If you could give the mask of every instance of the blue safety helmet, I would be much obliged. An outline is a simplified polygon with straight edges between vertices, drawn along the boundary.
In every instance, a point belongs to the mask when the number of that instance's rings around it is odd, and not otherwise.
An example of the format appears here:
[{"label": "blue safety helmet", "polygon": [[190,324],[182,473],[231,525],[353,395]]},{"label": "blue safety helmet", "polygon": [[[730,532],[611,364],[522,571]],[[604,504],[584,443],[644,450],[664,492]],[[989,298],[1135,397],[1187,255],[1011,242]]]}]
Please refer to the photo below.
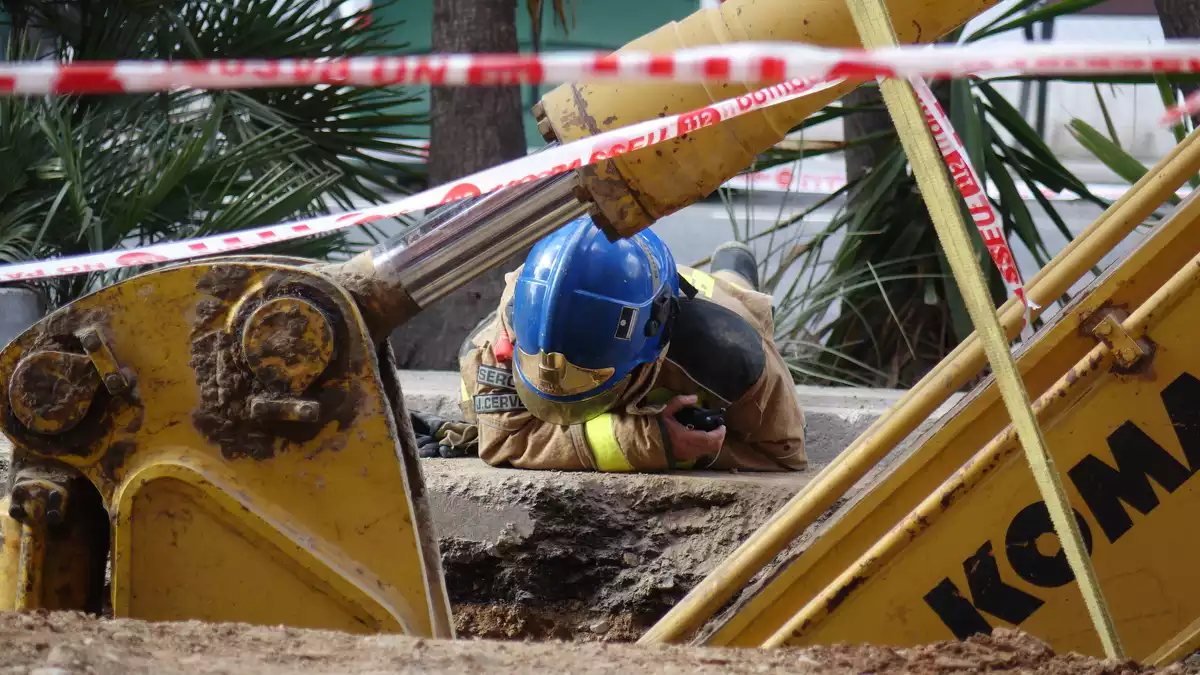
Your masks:
[{"label": "blue safety helmet", "polygon": [[530,252],[516,282],[510,319],[513,330],[514,384],[523,403],[539,420],[566,425],[583,422],[607,411],[626,392],[638,366],[655,362],[666,347],[680,289],[675,259],[664,242],[648,230],[612,243],[587,216],[574,220],[537,243]]}]

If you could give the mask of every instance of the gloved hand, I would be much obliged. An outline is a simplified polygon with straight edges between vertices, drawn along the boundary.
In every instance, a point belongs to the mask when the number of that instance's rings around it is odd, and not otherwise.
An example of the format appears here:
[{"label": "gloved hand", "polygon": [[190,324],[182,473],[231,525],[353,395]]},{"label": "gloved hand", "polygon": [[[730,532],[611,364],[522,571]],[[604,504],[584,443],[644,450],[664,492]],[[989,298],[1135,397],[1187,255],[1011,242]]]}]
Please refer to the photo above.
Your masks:
[{"label": "gloved hand", "polygon": [[464,422],[447,422],[441,428],[437,437],[439,443],[438,450],[442,458],[456,458],[478,455],[478,426]]},{"label": "gloved hand", "polygon": [[416,440],[418,451],[418,456],[422,458],[439,457],[438,444],[436,433],[441,426],[445,424],[445,420],[419,411],[410,411],[410,419]]},{"label": "gloved hand", "polygon": [[452,458],[476,456],[478,452],[478,430],[476,426],[459,420],[448,420],[420,411],[410,411],[410,418],[416,438],[419,458]]}]

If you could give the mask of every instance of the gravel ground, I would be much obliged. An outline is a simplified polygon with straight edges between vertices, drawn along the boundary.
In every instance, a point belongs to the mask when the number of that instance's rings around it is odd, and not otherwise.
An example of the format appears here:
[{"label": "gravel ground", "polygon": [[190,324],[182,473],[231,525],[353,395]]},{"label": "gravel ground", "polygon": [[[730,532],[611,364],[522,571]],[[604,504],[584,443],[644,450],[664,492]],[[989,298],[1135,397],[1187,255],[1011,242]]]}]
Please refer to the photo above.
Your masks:
[{"label": "gravel ground", "polygon": [[624,644],[466,640],[448,641],[377,635],[361,636],[324,631],[195,622],[161,623],[93,618],[75,613],[0,614],[0,653],[5,657],[0,672],[38,675],[159,673],[301,674],[348,673],[511,673],[518,674],[643,672],[704,675],[711,673],[918,673],[993,672],[1126,674],[1159,672],[1191,673],[1199,670],[1178,665],[1158,672],[1129,663],[1104,662],[1076,655],[1055,655],[1045,644],[1022,634],[1002,630],[990,637],[899,650],[872,646],[837,646],[796,649],[715,649],[688,647],[646,647]]}]

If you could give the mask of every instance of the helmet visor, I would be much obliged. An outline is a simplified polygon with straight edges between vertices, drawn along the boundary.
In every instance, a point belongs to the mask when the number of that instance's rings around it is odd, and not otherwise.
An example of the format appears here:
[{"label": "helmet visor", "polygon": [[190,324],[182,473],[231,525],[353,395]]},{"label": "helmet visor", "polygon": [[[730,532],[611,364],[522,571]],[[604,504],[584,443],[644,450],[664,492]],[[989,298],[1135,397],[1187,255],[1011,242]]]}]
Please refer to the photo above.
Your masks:
[{"label": "helmet visor", "polygon": [[545,396],[558,397],[574,397],[599,388],[612,379],[616,369],[611,367],[595,369],[577,365],[568,360],[565,355],[557,352],[530,354],[526,352],[518,345],[516,350],[517,368],[530,387]]},{"label": "helmet visor", "polygon": [[609,411],[621,398],[626,392],[633,377],[632,373],[607,390],[591,398],[569,402],[561,402],[548,399],[528,387],[520,376],[512,378],[521,401],[534,416],[547,423],[566,426],[583,423]]}]

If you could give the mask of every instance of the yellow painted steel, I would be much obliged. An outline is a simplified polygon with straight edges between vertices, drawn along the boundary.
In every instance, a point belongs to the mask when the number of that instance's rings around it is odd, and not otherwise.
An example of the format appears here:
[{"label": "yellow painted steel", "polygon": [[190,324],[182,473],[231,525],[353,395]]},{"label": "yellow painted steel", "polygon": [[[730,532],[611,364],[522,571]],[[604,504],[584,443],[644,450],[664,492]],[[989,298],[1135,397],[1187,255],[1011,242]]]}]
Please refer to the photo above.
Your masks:
[{"label": "yellow painted steel", "polygon": [[20,525],[18,561],[16,573],[16,587],[14,605],[15,611],[25,611],[42,608],[43,586],[43,579],[46,557],[46,540],[45,523],[37,516],[32,523]]},{"label": "yellow painted steel", "polygon": [[[1006,425],[1009,418],[992,382],[978,388],[885,475],[834,515],[809,547],[785,564],[766,584],[722,619],[703,639],[710,645],[758,646],[869,547]],[[1200,247],[1200,199],[1190,195],[1118,266],[1114,267],[1020,352],[1017,364],[1032,395],[1040,395],[1097,344],[1089,329],[1100,309],[1138,306]],[[969,341],[943,362],[843,453],[841,463],[826,470],[837,481],[819,476],[771,522],[742,546],[764,548],[774,556],[889,451],[983,365],[978,343]],[[1200,168],[1200,134],[1195,133],[1138,184],[1081,238],[1029,283],[1030,296],[1043,305],[1065,292],[1074,278],[1098,262],[1104,252],[1139,223]],[[1010,302],[1004,315],[1011,335],[1020,319],[1020,306]]]},{"label": "yellow painted steel", "polygon": [[1144,659],[1144,663],[1157,668],[1163,668],[1188,657],[1200,648],[1200,618],[1190,624],[1182,631],[1152,654]]},{"label": "yellow painted steel", "polygon": [[0,612],[16,611],[16,599],[17,579],[19,575],[21,524],[9,517],[8,512],[10,501],[9,496],[0,498]]},{"label": "yellow painted steel", "polygon": [[[47,347],[87,352],[105,384],[77,427],[56,426],[50,438],[18,433],[17,460],[46,459],[77,467],[95,487],[114,518],[113,600],[119,616],[220,619],[449,636],[449,611],[413,448],[401,447],[406,422],[396,385],[346,292],[290,262],[242,259],[183,266],[138,277],[77,302],[0,352],[0,374],[9,375],[23,354]],[[852,508],[838,512],[828,533],[738,612],[713,641],[762,644],[798,609],[810,604],[847,568],[865,562],[861,556],[1005,424],[1005,411],[993,386],[982,388],[938,434]],[[605,163],[589,175],[588,189],[619,232],[628,234],[714,190],[811,111],[847,91],[849,86],[681,138],[662,154],[636,152]],[[973,336],[827,470],[646,637],[647,642],[674,640],[694,628],[984,364],[982,344]],[[321,332],[317,360],[285,373],[286,387],[256,392],[260,415],[280,414],[271,424],[302,422],[317,403],[323,423],[318,432],[283,441],[279,426],[266,428],[273,442],[264,447],[254,404],[198,386],[189,358],[203,361],[191,347],[197,326],[225,332],[214,353],[264,345],[264,338],[236,334],[240,320],[288,283],[317,285],[332,302],[334,353],[326,365]],[[1028,349],[1017,367],[1028,374],[1030,392],[1042,392],[1096,343],[1089,318],[1106,301],[1138,304],[1199,245],[1193,200],[1191,220],[1161,227],[1165,244],[1108,280]],[[859,44],[843,0],[812,0],[802,4],[732,0],[630,44],[628,49],[665,48],[753,39],[789,39],[844,46]],[[758,84],[646,88],[613,85],[558,88],[544,99],[545,129],[566,140],[746,92]],[[1115,241],[1196,170],[1200,146],[1189,139],[1164,161],[1031,283],[1030,295],[1043,304],[1059,295]],[[930,41],[995,3],[991,0],[893,1],[902,41]],[[870,562],[872,578],[847,597],[855,602],[908,588],[903,576],[887,577],[894,565],[911,564],[913,546],[930,545],[937,566],[960,552],[922,536],[902,545],[887,565]],[[1190,621],[1154,624],[1157,654],[1174,653],[1194,639]],[[804,639],[855,621],[840,608],[805,626]],[[218,360],[213,376],[242,391],[236,362]],[[1021,309],[1010,302],[1001,312],[1005,333],[1014,336]],[[97,351],[71,342],[96,326],[105,346]],[[1130,619],[1123,589],[1115,600],[1118,622]],[[1064,617],[1078,638],[1085,613]],[[220,438],[222,420],[246,434]],[[0,557],[0,584],[16,572]],[[108,381],[111,374],[127,375],[129,391]],[[940,515],[936,529],[956,521],[957,511]],[[344,410],[348,400],[356,413],[330,418],[329,409]],[[1138,654],[1151,640],[1136,630]],[[963,500],[990,485],[990,473]],[[214,415],[213,406],[237,411],[231,416]],[[912,636],[929,627],[918,617]],[[1110,339],[1123,337],[1109,321]],[[875,630],[883,618],[858,627]]]},{"label": "yellow painted steel", "polygon": [[[159,620],[196,619],[453,637],[449,606],[414,449],[400,434],[408,425],[393,372],[386,348],[373,345],[350,295],[330,280],[310,270],[246,258],[238,263],[218,260],[146,273],[83,298],[51,315],[11,343],[0,355],[3,390],[17,361],[49,344],[68,351],[79,347],[69,339],[82,325],[97,326],[131,387],[119,396],[99,389],[85,419],[66,433],[44,436],[6,422],[3,431],[15,442],[14,465],[41,461],[74,468],[87,479],[85,489],[95,489],[112,519],[112,598],[115,615]],[[259,305],[281,297],[304,297],[332,325],[333,349],[329,366],[305,392],[284,392],[321,410],[317,424],[256,419],[247,400],[272,393],[239,359],[241,326]]]},{"label": "yellow painted steel", "polygon": [[54,350],[44,350],[31,355],[17,364],[10,381],[14,383],[9,389],[8,402],[14,416],[27,427],[40,433],[51,434],[60,433],[70,429],[86,416],[96,390],[100,384],[100,379],[87,356]]},{"label": "yellow painted steel", "polygon": [[[1098,344],[1038,400],[1046,440],[1068,475],[1067,492],[1129,658],[1144,660],[1179,642],[1200,616],[1200,582],[1194,567],[1200,544],[1188,535],[1200,504],[1200,491],[1192,480],[1200,466],[1200,354],[1195,350],[1195,319],[1200,309],[1200,256],[1196,256],[1121,323],[1124,331],[1152,348],[1133,370],[1120,366],[1107,343]],[[1008,427],[858,559],[831,586],[808,602],[797,619],[766,641],[765,645],[870,642],[903,646],[945,639],[995,625],[1015,625],[1049,642],[1054,649],[1099,656],[1103,650],[1095,632],[1082,629],[1088,614],[1035,482],[1021,460],[1015,432]]]},{"label": "yellow painted steel", "polygon": [[[895,126],[970,317],[982,342],[1007,411],[1017,432],[1028,463],[1084,598],[1091,619],[1108,658],[1123,659],[1123,650],[1104,597],[1086,552],[1082,535],[1070,510],[1056,464],[1048,451],[1028,394],[1020,377],[973,249],[958,200],[936,142],[924,120],[920,104],[908,81],[898,78],[883,78],[879,84],[883,99]],[[883,0],[847,0],[864,45],[870,48],[894,47],[898,44],[892,21]],[[788,624],[794,626],[799,617],[794,617]]]},{"label": "yellow painted steel", "polygon": [[[751,164],[756,155],[770,148],[804,118],[852,90],[855,84],[847,83],[798,100],[722,122],[646,150],[627,153],[581,170],[582,183],[599,208],[598,221],[624,237],[635,233],[662,217],[709,195],[724,182]],[[844,0],[806,0],[802,2],[729,0],[717,8],[704,8],[678,22],[672,22],[625,45],[622,50],[668,51],[687,47],[754,41],[792,41],[832,47],[861,46]],[[700,84],[640,84],[580,83],[560,85],[545,95],[533,111],[546,137],[565,142],[656,117],[704,108],[713,102],[736,97],[774,83],[733,82]],[[901,43],[930,43],[994,5],[998,0],[890,0],[889,7],[895,19]]]},{"label": "yellow painted steel", "polygon": [[[760,644],[790,616],[951,473],[1009,420],[993,385],[979,388],[934,437],[916,449],[907,462],[899,463],[870,492],[840,509],[798,559],[793,559],[696,639],[711,645],[750,646]],[[972,334],[941,362],[728,557],[640,639],[642,643],[674,642],[697,629],[880,461],[984,366],[985,358],[977,334]],[[1059,319],[1019,353],[1017,364],[1032,395],[1039,394],[1094,345],[1094,340],[1078,334],[1077,328],[1099,305],[1141,302],[1185,260],[1188,252],[1200,249],[1200,228],[1193,226],[1200,204],[1189,198],[1158,229],[1155,238],[1130,256],[1113,274],[1073,307],[1067,319]],[[1198,129],[1173,149],[1027,283],[1028,295],[1044,307],[1058,298],[1200,169],[1200,133]],[[1016,336],[1024,312],[1019,302],[1010,299],[999,311],[1008,338]]]},{"label": "yellow painted steel", "polygon": [[86,353],[92,364],[96,373],[110,393],[115,394],[123,392],[129,383],[125,376],[120,371],[120,366],[116,361],[98,326],[85,326],[75,334],[79,338],[81,346]]}]

